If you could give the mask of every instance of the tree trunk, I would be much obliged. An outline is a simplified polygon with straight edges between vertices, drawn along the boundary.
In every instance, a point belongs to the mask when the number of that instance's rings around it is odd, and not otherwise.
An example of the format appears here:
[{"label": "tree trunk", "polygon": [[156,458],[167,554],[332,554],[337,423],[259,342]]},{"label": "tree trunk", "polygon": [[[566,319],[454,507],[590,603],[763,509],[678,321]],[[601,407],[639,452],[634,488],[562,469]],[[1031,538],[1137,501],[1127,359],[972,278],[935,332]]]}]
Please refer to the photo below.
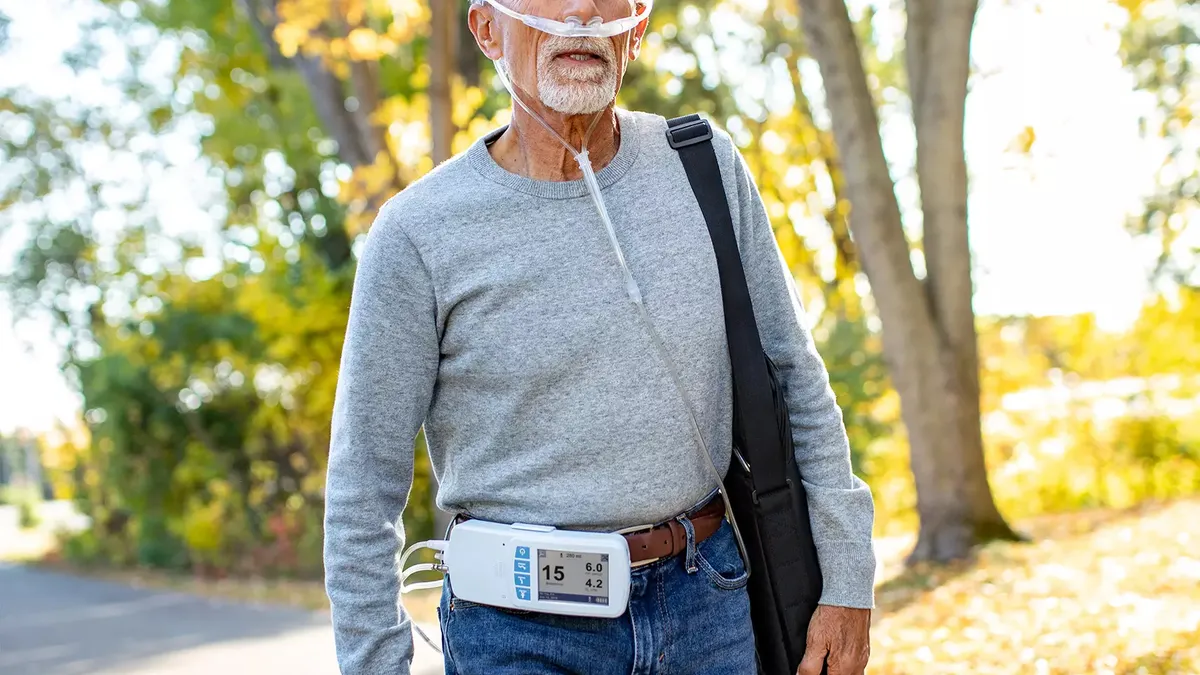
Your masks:
[{"label": "tree trunk", "polygon": [[955,559],[967,555],[973,544],[989,539],[1016,537],[996,509],[987,480],[980,429],[977,360],[966,222],[966,174],[962,143],[963,113],[966,89],[967,51],[974,14],[975,0],[917,0],[910,2],[909,39],[918,41],[909,45],[909,66],[918,131],[920,186],[931,190],[924,198],[927,245],[934,245],[932,272],[923,283],[913,271],[908,243],[882,147],[877,113],[868,86],[857,40],[843,0],[799,0],[802,22],[809,49],[820,67],[851,208],[850,226],[883,323],[884,355],[901,399],[903,420],[909,435],[912,468],[917,488],[921,533],[909,561]]},{"label": "tree trunk", "polygon": [[923,249],[927,268],[926,284],[932,313],[954,356],[954,366],[964,396],[958,407],[963,459],[966,463],[966,498],[971,501],[970,511],[977,524],[1001,536],[1012,535],[996,508],[987,479],[980,422],[980,393],[977,336],[972,305],[973,291],[967,215],[968,179],[963,145],[965,109],[969,71],[970,40],[979,0],[908,0],[909,16],[906,40],[915,127],[918,141],[917,167],[924,219]]},{"label": "tree trunk", "polygon": [[[452,146],[456,128],[453,121],[452,78],[458,63],[458,39],[456,3],[433,0],[431,4],[431,29],[429,47],[429,59],[431,74],[429,89],[433,164],[436,166],[450,158],[453,153]],[[432,470],[429,475],[430,485],[431,512],[433,516],[434,537],[439,538],[445,534],[453,515],[438,508],[436,503],[439,486]]]},{"label": "tree trunk", "polygon": [[[476,87],[480,86],[482,73],[481,68],[481,62],[483,55],[470,32],[462,28],[460,21],[455,21],[456,33],[455,46],[457,63],[456,70],[467,86]],[[465,13],[462,18],[465,22]]]},{"label": "tree trunk", "polygon": [[457,65],[457,18],[456,3],[433,1],[431,5],[431,30],[429,46],[429,59],[431,74],[429,89],[433,159],[435,166],[451,158],[453,141],[456,130],[453,120],[452,79]]}]

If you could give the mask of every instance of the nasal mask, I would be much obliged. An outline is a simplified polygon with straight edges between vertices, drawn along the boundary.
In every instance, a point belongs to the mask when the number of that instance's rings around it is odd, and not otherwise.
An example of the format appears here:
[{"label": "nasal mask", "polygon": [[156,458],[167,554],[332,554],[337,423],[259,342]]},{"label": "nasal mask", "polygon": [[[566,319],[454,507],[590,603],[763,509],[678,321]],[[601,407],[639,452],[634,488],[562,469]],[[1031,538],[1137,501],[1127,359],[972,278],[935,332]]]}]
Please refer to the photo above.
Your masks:
[{"label": "nasal mask", "polygon": [[498,11],[535,29],[549,34],[564,37],[595,37],[604,38],[613,37],[632,30],[639,24],[647,19],[652,9],[653,0],[645,0],[640,11],[633,16],[606,22],[594,21],[584,24],[576,17],[568,17],[566,23],[542,17],[519,13],[505,6],[498,0],[483,0]]}]

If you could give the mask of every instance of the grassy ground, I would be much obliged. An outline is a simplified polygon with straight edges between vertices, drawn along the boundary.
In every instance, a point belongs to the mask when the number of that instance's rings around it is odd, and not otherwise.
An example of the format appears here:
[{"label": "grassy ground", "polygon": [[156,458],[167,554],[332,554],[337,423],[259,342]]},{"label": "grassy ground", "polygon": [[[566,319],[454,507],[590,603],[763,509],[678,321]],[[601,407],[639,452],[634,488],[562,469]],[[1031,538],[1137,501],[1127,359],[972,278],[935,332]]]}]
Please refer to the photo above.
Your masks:
[{"label": "grassy ground", "polygon": [[1028,545],[996,544],[983,549],[976,560],[952,568],[911,570],[881,583],[877,596],[879,608],[873,630],[872,673],[938,674],[963,673],[965,664],[976,674],[1200,675],[1200,499],[1123,511],[1095,511],[1043,518],[1022,525],[1036,540]]},{"label": "grassy ground", "polygon": [[[1121,511],[1098,510],[1040,518],[1021,525],[1035,539],[1033,544],[994,544],[983,549],[975,560],[948,568],[903,570],[902,557],[912,540],[903,536],[879,541],[880,567],[871,674],[941,674],[1200,675],[1200,498]],[[138,585],[259,602],[278,602],[313,608],[326,607],[320,583],[269,581],[204,581],[152,572],[89,572]],[[419,621],[435,621],[436,591],[406,597],[405,604]],[[23,558],[37,554],[36,545],[26,545]]]}]

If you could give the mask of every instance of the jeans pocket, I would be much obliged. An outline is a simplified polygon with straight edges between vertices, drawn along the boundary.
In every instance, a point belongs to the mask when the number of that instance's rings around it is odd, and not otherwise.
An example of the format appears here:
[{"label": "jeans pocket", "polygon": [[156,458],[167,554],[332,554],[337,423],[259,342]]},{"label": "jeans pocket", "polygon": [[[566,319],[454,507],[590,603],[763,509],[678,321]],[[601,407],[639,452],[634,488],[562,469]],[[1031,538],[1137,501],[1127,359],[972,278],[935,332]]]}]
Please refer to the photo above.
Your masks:
[{"label": "jeans pocket", "polygon": [[717,589],[730,591],[740,589],[747,586],[749,575],[743,560],[730,524],[726,521],[721,526],[716,533],[697,545],[695,559],[696,565],[711,585]]},{"label": "jeans pocket", "polygon": [[454,614],[455,612],[471,610],[490,610],[516,616],[527,616],[534,613],[530,610],[517,609],[501,607],[468,601],[451,594],[449,605],[449,614]]},{"label": "jeans pocket", "polygon": [[479,657],[478,644],[479,634],[505,630],[515,620],[523,620],[532,612],[497,607],[462,599],[455,594],[448,577],[439,610],[442,632],[443,660],[446,675],[480,672],[476,662]]}]

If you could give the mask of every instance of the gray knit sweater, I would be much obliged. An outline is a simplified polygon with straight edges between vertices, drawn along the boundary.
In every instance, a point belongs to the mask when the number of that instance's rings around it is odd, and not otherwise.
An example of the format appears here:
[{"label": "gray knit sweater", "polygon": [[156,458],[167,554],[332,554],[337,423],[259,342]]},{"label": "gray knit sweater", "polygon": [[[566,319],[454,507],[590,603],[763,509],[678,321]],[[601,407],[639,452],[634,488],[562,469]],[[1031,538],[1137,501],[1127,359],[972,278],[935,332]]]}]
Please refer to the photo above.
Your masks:
[{"label": "gray knit sweater", "polygon": [[[424,424],[442,507],[492,521],[543,523],[572,529],[611,530],[665,520],[696,504],[715,487],[692,432],[683,402],[623,286],[621,270],[583,182],[540,182],[509,173],[494,162],[486,147],[497,131],[404,190],[383,208],[365,242],[357,272],[333,415],[326,501],[325,575],[342,673],[369,675],[407,674],[413,647],[409,621],[397,604],[397,523],[412,484],[414,436]],[[619,110],[620,148],[598,177],[619,239],[650,316],[679,367],[715,465],[727,466],[731,447],[731,384],[719,281],[708,231],[677,154],[667,145],[662,117]],[[719,131],[714,141],[765,349],[785,377],[798,462],[811,500],[811,517],[824,579],[824,604],[871,608],[875,562],[871,540],[873,505],[869,489],[852,474],[844,424],[756,187],[730,138]]]}]

